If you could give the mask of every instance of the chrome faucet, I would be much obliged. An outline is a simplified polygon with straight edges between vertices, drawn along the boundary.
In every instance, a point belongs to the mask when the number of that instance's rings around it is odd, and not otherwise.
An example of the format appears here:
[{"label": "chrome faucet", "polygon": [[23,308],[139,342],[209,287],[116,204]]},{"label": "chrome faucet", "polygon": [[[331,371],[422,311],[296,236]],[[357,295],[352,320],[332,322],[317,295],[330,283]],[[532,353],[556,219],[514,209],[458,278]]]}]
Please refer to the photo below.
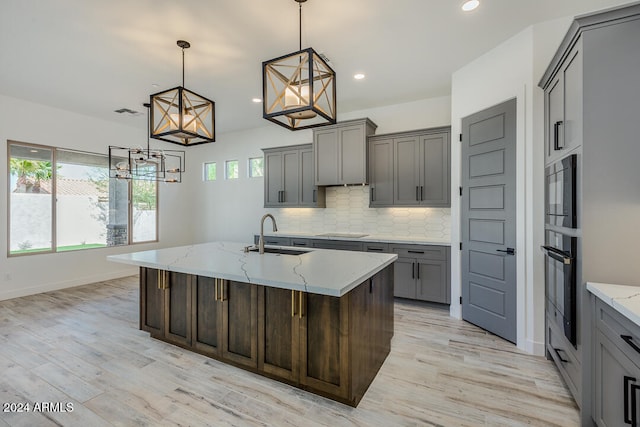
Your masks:
[{"label": "chrome faucet", "polygon": [[264,224],[265,220],[267,217],[271,218],[273,226],[273,231],[276,232],[277,230],[277,226],[275,218],[270,214],[265,214],[261,219],[260,227],[259,248],[259,254],[264,254]]}]

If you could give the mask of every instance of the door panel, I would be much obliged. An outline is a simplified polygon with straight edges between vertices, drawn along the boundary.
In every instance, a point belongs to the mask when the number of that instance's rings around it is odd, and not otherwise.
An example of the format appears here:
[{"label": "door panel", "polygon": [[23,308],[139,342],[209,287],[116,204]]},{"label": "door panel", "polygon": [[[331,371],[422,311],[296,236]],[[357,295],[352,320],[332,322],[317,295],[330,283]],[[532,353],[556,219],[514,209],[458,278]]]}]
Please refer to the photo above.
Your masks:
[{"label": "door panel", "polygon": [[416,259],[398,258],[394,265],[394,296],[404,298],[416,299],[415,260]]},{"label": "door panel", "polygon": [[141,267],[140,270],[141,299],[140,310],[140,329],[149,333],[153,336],[160,336],[164,335],[164,290],[159,288],[159,280],[160,270]]},{"label": "door panel", "polygon": [[564,95],[562,79],[558,78],[551,86],[547,94],[547,113],[546,122],[547,120],[546,149],[545,164],[552,162],[562,153],[556,149],[564,145],[563,136],[563,132],[556,132],[557,126],[561,126],[564,120],[563,101]]},{"label": "door panel", "polygon": [[297,151],[287,151],[283,153],[283,158],[284,168],[283,170],[284,176],[283,180],[284,186],[283,206],[290,205],[298,205],[300,191],[299,184],[299,156]]},{"label": "door panel", "polygon": [[406,205],[419,205],[418,192],[420,184],[420,157],[419,140],[417,136],[415,137],[403,138],[394,140],[394,186],[394,203]]},{"label": "door panel", "polygon": [[372,207],[377,206],[389,206],[393,205],[393,139],[387,139],[386,140],[372,141],[369,146],[369,153],[371,166],[369,169],[370,175],[370,203]]},{"label": "door panel", "polygon": [[223,349],[223,357],[237,363],[255,368],[257,367],[257,286],[242,282],[224,281],[223,286],[223,329],[225,333]]},{"label": "door panel", "polygon": [[300,181],[301,185],[300,192],[300,203],[305,205],[312,206],[317,202],[317,194],[315,194],[316,189],[314,182],[313,170],[314,168],[313,153],[312,149],[300,150]]},{"label": "door panel", "polygon": [[516,146],[516,99],[503,103],[462,119],[462,183],[463,189],[462,204],[462,253],[462,313],[464,319],[512,342],[516,342],[516,256],[507,252],[507,248],[516,248],[516,196],[515,192],[516,174],[515,164]]},{"label": "door panel", "polygon": [[193,313],[192,338],[192,346],[200,351],[214,355],[219,355],[221,350],[220,332],[222,319],[222,314],[221,303],[216,300],[216,279],[208,277],[196,276],[193,281],[192,296],[193,300],[192,305],[197,310]]},{"label": "door panel", "polygon": [[184,345],[189,345],[191,341],[191,293],[190,276],[184,273],[166,272],[168,276],[168,287],[166,295],[165,318],[166,328],[165,335],[168,340]]},{"label": "door panel", "polygon": [[448,134],[435,134],[421,137],[421,148],[423,152],[424,163],[422,172],[421,193],[420,198],[422,204],[427,204],[433,206],[441,205],[446,206],[450,206],[450,184],[449,180],[450,172],[450,167]]},{"label": "door panel", "polygon": [[338,161],[341,169],[339,179],[339,183],[344,184],[357,184],[366,182],[366,161],[365,157],[366,150],[365,144],[364,126],[358,125],[340,129],[340,157]]},{"label": "door panel", "polygon": [[419,260],[418,258],[417,263],[418,277],[416,289],[416,299],[441,303],[449,303],[450,299],[450,293],[447,284],[447,262],[443,261]]},{"label": "door panel", "polygon": [[297,383],[299,375],[299,331],[298,314],[299,306],[297,296],[300,292],[283,289],[268,287],[263,287],[259,297],[259,312],[258,317],[263,321],[259,328],[260,333],[259,342],[259,369]]},{"label": "door panel", "polygon": [[335,160],[338,159],[338,129],[334,129],[314,131],[314,141],[313,146],[315,159],[315,163],[318,167],[315,168],[315,185],[336,185],[338,177],[338,162]]},{"label": "door panel", "polygon": [[265,158],[265,171],[267,172],[265,178],[265,200],[264,202],[265,206],[277,206],[280,202],[280,193],[283,189],[283,156],[281,152],[275,153],[266,153]]}]

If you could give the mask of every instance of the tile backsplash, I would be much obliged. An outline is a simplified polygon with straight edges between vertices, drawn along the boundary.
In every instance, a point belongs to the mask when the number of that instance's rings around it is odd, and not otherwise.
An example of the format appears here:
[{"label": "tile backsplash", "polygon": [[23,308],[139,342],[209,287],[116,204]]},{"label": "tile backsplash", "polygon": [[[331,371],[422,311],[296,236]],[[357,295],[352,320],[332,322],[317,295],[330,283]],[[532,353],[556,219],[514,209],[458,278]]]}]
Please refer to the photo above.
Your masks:
[{"label": "tile backsplash", "polygon": [[369,186],[349,186],[347,187],[327,187],[326,192],[326,208],[285,208],[272,210],[277,219],[278,226],[281,231],[311,233],[318,234],[328,232],[339,232],[362,233],[382,235],[407,236],[444,239],[449,240],[451,231],[450,226],[450,208],[369,208]]}]

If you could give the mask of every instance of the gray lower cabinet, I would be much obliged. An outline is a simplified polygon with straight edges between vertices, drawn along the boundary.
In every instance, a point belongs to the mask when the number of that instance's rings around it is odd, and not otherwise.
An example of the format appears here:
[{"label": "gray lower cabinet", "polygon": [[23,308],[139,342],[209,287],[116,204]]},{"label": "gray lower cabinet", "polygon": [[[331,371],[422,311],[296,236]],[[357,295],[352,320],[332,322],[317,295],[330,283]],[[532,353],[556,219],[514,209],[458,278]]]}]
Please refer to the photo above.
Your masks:
[{"label": "gray lower cabinet", "polygon": [[416,131],[374,136],[369,138],[369,165],[370,207],[399,206],[410,207],[414,206],[443,207],[450,206],[450,126]]},{"label": "gray lower cabinet", "polygon": [[315,177],[314,184],[318,186],[329,186],[351,184],[362,184],[367,182],[367,137],[375,133],[376,125],[367,118],[336,123],[336,125],[319,127],[313,130],[313,153],[315,161]]},{"label": "gray lower cabinet", "polygon": [[312,240],[312,247],[326,249],[344,250],[357,251],[362,251],[362,243],[353,241],[331,240],[317,239],[319,240]]},{"label": "gray lower cabinet", "polygon": [[[291,239],[288,237],[266,236],[265,235],[264,240],[265,245],[287,246],[291,246]],[[257,244],[259,243],[259,235],[254,235],[254,243]]]},{"label": "gray lower cabinet", "polygon": [[390,245],[390,252],[395,253],[399,256],[394,268],[394,296],[399,297],[448,304],[450,303],[450,272],[449,266],[450,248],[442,246],[400,245]]},{"label": "gray lower cabinet", "polygon": [[324,188],[319,188],[314,185],[314,165],[312,144],[263,149],[265,161],[264,190],[264,207],[325,207],[325,193]]},{"label": "gray lower cabinet", "polygon": [[596,326],[594,339],[595,353],[595,366],[594,411],[593,416],[597,425],[603,427],[609,427],[629,425],[637,427],[640,414],[640,328],[634,324],[605,303],[596,298],[595,305],[595,316]]}]

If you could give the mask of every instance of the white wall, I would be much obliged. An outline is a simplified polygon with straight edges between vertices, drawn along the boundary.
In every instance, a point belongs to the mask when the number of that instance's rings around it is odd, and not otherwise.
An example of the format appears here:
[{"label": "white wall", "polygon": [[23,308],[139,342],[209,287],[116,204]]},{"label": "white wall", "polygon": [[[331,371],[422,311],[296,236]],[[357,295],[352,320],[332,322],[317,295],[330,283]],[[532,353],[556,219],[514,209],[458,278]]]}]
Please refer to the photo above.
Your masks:
[{"label": "white wall", "polygon": [[[247,163],[249,157],[262,157],[262,148],[312,143],[312,130],[304,130],[292,132],[265,121],[264,127],[219,135],[215,143],[192,147],[187,154],[187,165],[191,191],[198,195],[198,200],[194,206],[195,241],[199,242],[214,240],[229,240],[253,242],[252,236],[259,232],[259,220],[264,213],[273,212],[276,217],[288,216],[281,224],[295,224],[295,218],[303,216],[309,209],[263,209],[263,198],[264,184],[262,178],[247,178]],[[415,102],[354,112],[338,116],[339,121],[364,117],[368,117],[378,125],[376,134],[448,125],[450,121],[450,97],[441,97]],[[240,164],[239,179],[225,181],[223,172],[225,160],[239,160]],[[203,162],[217,162],[218,180],[205,182],[202,180]]]},{"label": "white wall", "polygon": [[[526,29],[454,73],[452,77],[452,134],[460,134],[461,119],[471,114],[513,98],[517,99],[516,181],[517,207],[517,346],[525,351],[536,354],[544,354],[544,277],[543,256],[538,247],[544,243],[543,212],[544,199],[543,156],[543,109],[543,91],[537,87],[538,81],[558,46],[571,21],[567,18],[544,23]],[[461,291],[460,251],[452,251],[452,293],[451,316],[461,317],[461,308],[458,302]],[[461,155],[459,143],[452,146],[452,190],[460,186],[461,166],[460,161]],[[452,242],[460,241],[460,198],[452,198]]]},{"label": "white wall", "polygon": [[[160,243],[50,254],[42,254],[8,258],[7,209],[0,209],[0,300],[119,277],[135,273],[137,269],[105,261],[107,255],[189,243],[193,239],[191,191],[187,191],[189,177],[185,177],[186,184],[161,184],[159,198],[160,223],[159,228]],[[146,121],[144,117],[135,118],[135,126],[125,126],[0,95],[0,139],[4,148],[0,152],[0,198],[2,206],[6,206],[8,186],[7,153],[6,141],[11,140],[107,154],[109,145],[136,146],[146,144]]]}]

